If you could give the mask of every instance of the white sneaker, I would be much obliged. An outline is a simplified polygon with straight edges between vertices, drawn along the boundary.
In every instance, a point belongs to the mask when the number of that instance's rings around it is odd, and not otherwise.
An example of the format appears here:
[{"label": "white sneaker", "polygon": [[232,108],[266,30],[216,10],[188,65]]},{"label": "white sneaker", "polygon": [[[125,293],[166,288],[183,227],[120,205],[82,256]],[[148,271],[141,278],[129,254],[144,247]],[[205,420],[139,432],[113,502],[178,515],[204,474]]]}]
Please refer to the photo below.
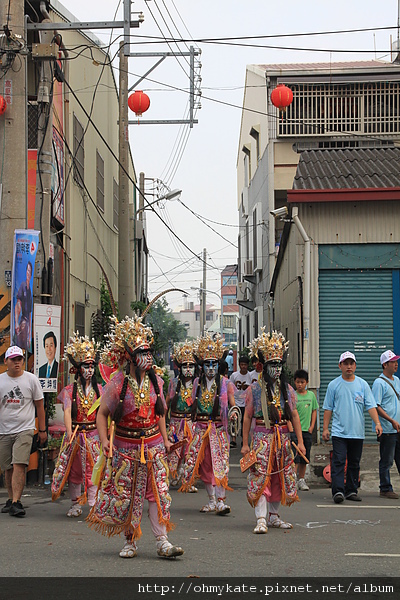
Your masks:
[{"label": "white sneaker", "polygon": [[137,546],[135,542],[134,541],[128,542],[130,541],[126,541],[125,545],[119,553],[120,558],[132,558],[136,556],[137,554]]},{"label": "white sneaker", "polygon": [[157,539],[157,552],[158,556],[165,558],[174,558],[178,556],[181,556],[184,552],[182,548],[177,546],[172,545],[168,540],[166,536],[159,536]]},{"label": "white sneaker", "polygon": [[210,497],[209,502],[200,509],[200,512],[205,513],[215,512],[217,508],[217,505],[215,496],[211,496],[213,497]]},{"label": "white sneaker", "polygon": [[216,514],[219,516],[223,516],[228,514],[232,511],[231,510],[230,506],[225,503],[225,498],[218,498],[218,500],[216,508]]},{"label": "white sneaker", "polygon": [[297,484],[298,490],[303,491],[307,491],[310,489],[308,485],[306,483],[304,478],[300,479],[299,479]]},{"label": "white sneaker", "polygon": [[66,516],[70,518],[78,517],[82,515],[82,509],[78,502],[72,505],[68,511]]}]

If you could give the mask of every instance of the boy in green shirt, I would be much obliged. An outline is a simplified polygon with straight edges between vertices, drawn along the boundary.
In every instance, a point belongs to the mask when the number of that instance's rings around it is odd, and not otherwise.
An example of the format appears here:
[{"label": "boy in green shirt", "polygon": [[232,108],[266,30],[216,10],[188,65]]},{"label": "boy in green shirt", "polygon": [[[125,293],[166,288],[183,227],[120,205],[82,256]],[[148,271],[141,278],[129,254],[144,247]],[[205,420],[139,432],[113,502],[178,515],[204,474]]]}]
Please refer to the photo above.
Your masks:
[{"label": "boy in green shirt", "polygon": [[[307,371],[300,369],[295,372],[294,377],[294,382],[296,390],[297,399],[297,403],[296,407],[299,415],[302,430],[304,445],[306,449],[306,456],[309,461],[312,443],[312,434],[316,421],[318,404],[314,393],[307,390],[308,379],[308,375]],[[306,461],[297,454],[295,460],[296,466],[296,470],[298,478],[298,489],[301,491],[308,491],[309,488],[305,481]]]}]

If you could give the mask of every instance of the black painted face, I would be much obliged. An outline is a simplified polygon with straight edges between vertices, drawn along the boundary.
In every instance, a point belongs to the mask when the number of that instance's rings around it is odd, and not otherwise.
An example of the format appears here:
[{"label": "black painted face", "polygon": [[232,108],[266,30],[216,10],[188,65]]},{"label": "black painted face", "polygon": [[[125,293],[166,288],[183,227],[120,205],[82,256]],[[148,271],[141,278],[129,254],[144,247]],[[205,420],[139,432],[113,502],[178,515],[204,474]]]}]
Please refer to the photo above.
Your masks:
[{"label": "black painted face", "polygon": [[270,362],[269,362],[264,365],[264,369],[269,376],[273,381],[276,381],[280,377],[282,370],[282,363],[279,361],[272,361]]}]

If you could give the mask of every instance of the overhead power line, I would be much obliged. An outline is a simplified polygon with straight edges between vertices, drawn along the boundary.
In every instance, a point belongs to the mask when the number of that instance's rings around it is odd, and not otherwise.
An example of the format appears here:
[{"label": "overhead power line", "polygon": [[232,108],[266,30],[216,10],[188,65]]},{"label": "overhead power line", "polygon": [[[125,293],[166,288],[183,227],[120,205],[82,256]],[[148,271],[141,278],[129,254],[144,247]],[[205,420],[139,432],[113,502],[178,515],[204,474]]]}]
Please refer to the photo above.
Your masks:
[{"label": "overhead power line", "polygon": [[118,164],[119,165],[135,188],[137,192],[143,199],[147,206],[183,246],[194,256],[210,268],[213,268],[203,258],[195,253],[173,230],[153,207],[129,173],[120,162],[118,157],[109,144],[88,113],[86,109],[67,80],[64,80],[65,84],[78,103],[96,132]]}]

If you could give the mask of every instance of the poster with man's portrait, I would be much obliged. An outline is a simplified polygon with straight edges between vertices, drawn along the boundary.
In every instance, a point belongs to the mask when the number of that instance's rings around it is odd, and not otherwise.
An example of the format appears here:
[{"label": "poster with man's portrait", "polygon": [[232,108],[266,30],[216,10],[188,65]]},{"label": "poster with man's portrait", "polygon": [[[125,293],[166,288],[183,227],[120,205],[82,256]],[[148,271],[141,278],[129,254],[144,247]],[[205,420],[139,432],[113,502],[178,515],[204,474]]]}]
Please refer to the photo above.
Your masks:
[{"label": "poster with man's portrait", "polygon": [[33,279],[35,262],[39,239],[39,231],[33,230],[15,230],[14,235],[12,281],[11,316],[10,321],[10,335],[11,343],[25,350],[31,351],[32,329],[33,289]]},{"label": "poster with man's portrait", "polygon": [[41,386],[44,392],[57,392],[57,382],[60,357],[61,323],[61,306],[34,304],[34,370],[35,374],[39,379]]}]

